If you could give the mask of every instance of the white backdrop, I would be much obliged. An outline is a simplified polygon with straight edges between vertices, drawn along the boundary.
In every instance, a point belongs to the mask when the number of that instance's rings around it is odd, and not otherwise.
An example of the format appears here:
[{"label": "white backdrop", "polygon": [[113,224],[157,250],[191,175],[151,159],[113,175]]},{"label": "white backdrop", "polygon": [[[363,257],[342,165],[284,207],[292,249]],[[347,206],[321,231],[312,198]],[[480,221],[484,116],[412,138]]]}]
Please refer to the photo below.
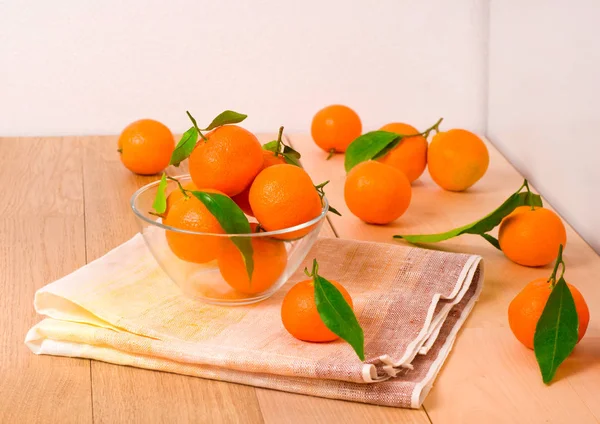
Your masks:
[{"label": "white backdrop", "polygon": [[190,126],[183,111],[189,109],[203,123],[227,107],[250,115],[245,124],[250,130],[275,132],[279,125],[285,125],[288,131],[308,132],[312,115],[323,105],[340,102],[357,109],[367,130],[397,119],[424,128],[443,115],[448,126],[460,126],[486,134],[595,248],[600,252],[599,171],[600,144],[594,135],[600,102],[600,28],[600,0],[380,0],[226,1],[62,0],[46,1],[0,0],[0,135],[116,134],[129,122],[144,117],[156,118],[178,132]]},{"label": "white backdrop", "polygon": [[489,106],[488,137],[533,184],[596,250],[600,253],[600,141],[597,134],[600,119],[600,0],[502,0],[491,3]]},{"label": "white backdrop", "polygon": [[227,107],[250,115],[245,126],[256,131],[275,131],[282,124],[291,131],[308,131],[313,114],[326,104],[342,102],[356,109],[369,129],[394,120],[404,120],[424,128],[443,115],[450,125],[484,130],[485,60],[487,0],[425,1],[404,0],[366,1],[338,0],[170,1],[120,0],[92,1],[70,0],[38,1],[0,0],[0,135],[116,134],[130,121],[144,117],[159,119],[176,130],[187,128],[186,109],[205,122]]}]

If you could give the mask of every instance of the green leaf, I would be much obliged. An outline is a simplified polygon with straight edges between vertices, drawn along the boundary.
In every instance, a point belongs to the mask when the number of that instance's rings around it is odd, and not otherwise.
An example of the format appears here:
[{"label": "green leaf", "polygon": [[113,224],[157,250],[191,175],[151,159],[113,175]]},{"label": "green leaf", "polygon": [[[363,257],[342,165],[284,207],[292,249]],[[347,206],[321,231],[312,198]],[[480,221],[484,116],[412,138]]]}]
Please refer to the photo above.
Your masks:
[{"label": "green leaf", "polygon": [[287,155],[288,154],[283,154],[283,157],[285,161],[287,164],[291,164],[298,167],[302,167],[299,161],[296,157]]},{"label": "green leaf", "polygon": [[166,198],[166,194],[167,180],[166,175],[164,172],[158,185],[157,190],[156,196],[152,205],[153,209],[159,214],[165,213],[167,205]]},{"label": "green leaf", "polygon": [[233,124],[241,122],[248,117],[247,115],[238,113],[230,110],[226,110],[220,114],[215,118],[213,120],[208,127],[207,127],[202,130],[208,131],[221,126],[229,124]]},{"label": "green leaf", "polygon": [[[263,145],[263,149],[272,152],[281,154],[286,162],[286,163],[301,167],[299,160],[301,158],[301,154],[295,150],[293,148],[282,143],[278,143],[278,141],[274,140]],[[283,151],[280,150],[283,145]]]},{"label": "green leaf", "polygon": [[398,146],[403,139],[407,137],[408,136],[401,136],[389,144],[373,157],[372,159],[376,160],[377,159],[382,157],[386,155],[397,146]]},{"label": "green leaf", "polygon": [[290,146],[284,145],[283,154],[284,160],[288,163],[296,166],[301,167],[301,165],[299,161],[301,157],[301,154]]},{"label": "green leaf", "polygon": [[290,156],[286,154],[283,154],[283,157],[285,161],[287,164],[291,164],[298,167],[301,167],[301,165],[297,158],[293,156]]},{"label": "green leaf", "polygon": [[578,315],[573,297],[565,280],[561,277],[552,290],[536,327],[534,338],[534,351],[545,384],[549,384],[554,377],[557,369],[562,362],[570,355],[578,341]]},{"label": "green leaf", "polygon": [[290,146],[284,145],[283,154],[297,159],[298,161],[301,157],[301,154]]},{"label": "green leaf", "polygon": [[372,131],[360,136],[351,143],[348,147],[345,154],[345,168],[346,172],[350,171],[353,167],[362,162],[378,157],[379,154],[391,145],[394,145],[390,149],[394,147],[402,140],[403,136],[398,134],[386,131]]},{"label": "green leaf", "polygon": [[193,151],[196,145],[198,138],[199,134],[195,127],[190,127],[182,136],[175,149],[172,154],[170,161],[170,165],[179,166],[181,162],[189,157]]},{"label": "green leaf", "polygon": [[278,144],[277,140],[274,140],[267,143],[263,144],[262,148],[265,150],[270,151],[275,153],[279,153],[278,150]]},{"label": "green leaf", "polygon": [[[205,205],[209,211],[217,220],[227,234],[247,234],[251,233],[251,228],[248,220],[246,216],[236,203],[230,197],[217,193],[212,193],[197,191],[190,192]],[[253,253],[253,249],[250,237],[238,237],[231,237],[231,240],[241,253],[245,264],[249,279],[251,281],[254,268]]]},{"label": "green leaf", "polygon": [[336,215],[341,216],[343,215],[336,209],[330,205],[329,208],[329,212],[330,212]]},{"label": "green leaf", "polygon": [[321,319],[325,324],[328,329],[350,344],[360,359],[364,361],[364,333],[352,309],[338,289],[330,282],[317,274],[313,275],[316,305]]},{"label": "green leaf", "polygon": [[501,250],[498,239],[489,234],[481,234],[482,237],[496,248],[496,249]]},{"label": "green leaf", "polygon": [[[539,195],[527,192],[521,193],[514,193],[501,205],[495,210],[481,219],[472,223],[466,225],[443,233],[419,235],[395,235],[394,238],[403,239],[411,243],[434,243],[442,241],[464,234],[474,234],[481,235],[487,233],[500,224],[503,219],[518,207],[530,204],[541,207],[542,201]],[[490,241],[487,237],[486,240]]]}]

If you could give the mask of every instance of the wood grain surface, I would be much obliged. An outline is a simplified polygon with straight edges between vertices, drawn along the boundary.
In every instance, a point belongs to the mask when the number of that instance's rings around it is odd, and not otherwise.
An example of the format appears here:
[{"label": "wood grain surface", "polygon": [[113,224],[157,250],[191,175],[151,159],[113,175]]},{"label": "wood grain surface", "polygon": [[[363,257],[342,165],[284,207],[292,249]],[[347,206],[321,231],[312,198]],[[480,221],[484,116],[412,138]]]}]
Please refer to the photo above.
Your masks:
[{"label": "wood grain surface", "polygon": [[[600,292],[596,278],[600,273],[600,257],[568,226],[567,280],[579,288],[589,304],[592,316],[587,335],[559,371],[556,382],[547,387],[542,384],[533,353],[517,343],[507,326],[506,307],[522,285],[537,277],[549,275],[549,267],[533,269],[515,265],[477,236],[466,236],[428,247],[480,254],[485,258],[486,278],[482,297],[465,326],[423,409],[405,410],[317,398],[87,360],[32,355],[22,342],[28,329],[40,319],[32,309],[35,290],[93,260],[132,236],[138,229],[128,202],[133,191],[158,177],[138,177],[123,168],[116,152],[116,137],[67,137],[63,138],[0,138],[0,170],[3,198],[0,209],[0,423],[75,423],[228,422],[253,423],[344,422],[445,423],[516,422],[590,423],[600,421],[600,327],[593,311],[600,311]],[[290,136],[292,145],[303,153],[303,164],[315,182],[331,180],[326,189],[331,204],[341,211],[344,217],[330,216],[332,226],[324,225],[322,236],[393,242],[392,234],[442,231],[475,220],[496,207],[521,184],[522,176],[492,147],[490,168],[483,180],[466,193],[442,192],[426,174],[413,186],[413,200],[407,213],[391,226],[365,225],[349,213],[343,199],[344,169],[341,154],[326,162],[326,153],[319,150],[306,135]],[[172,176],[185,172],[184,168],[167,170]],[[274,138],[271,134],[260,137],[264,142]]]}]

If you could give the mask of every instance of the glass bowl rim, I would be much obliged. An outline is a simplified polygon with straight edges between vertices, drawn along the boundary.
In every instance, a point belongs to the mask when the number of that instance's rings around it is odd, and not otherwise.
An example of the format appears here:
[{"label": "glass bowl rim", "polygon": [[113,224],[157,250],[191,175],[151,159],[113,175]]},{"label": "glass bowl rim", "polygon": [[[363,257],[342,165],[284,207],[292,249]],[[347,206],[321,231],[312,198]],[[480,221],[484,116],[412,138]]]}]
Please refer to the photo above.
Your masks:
[{"label": "glass bowl rim", "polygon": [[[136,202],[137,198],[147,191],[159,184],[161,180],[157,180],[143,186],[134,192],[130,199],[130,206],[135,215],[140,219],[151,225],[170,231],[185,234],[210,236],[227,238],[234,237],[270,237],[278,235],[283,235],[307,228],[317,223],[326,217],[329,210],[329,203],[325,195],[322,199],[322,209],[320,214],[311,220],[295,226],[273,231],[268,231],[256,233],[229,234],[227,233],[210,233],[187,230],[170,226],[151,219],[144,215],[136,206]],[[191,178],[189,174],[183,174],[173,178]]]}]

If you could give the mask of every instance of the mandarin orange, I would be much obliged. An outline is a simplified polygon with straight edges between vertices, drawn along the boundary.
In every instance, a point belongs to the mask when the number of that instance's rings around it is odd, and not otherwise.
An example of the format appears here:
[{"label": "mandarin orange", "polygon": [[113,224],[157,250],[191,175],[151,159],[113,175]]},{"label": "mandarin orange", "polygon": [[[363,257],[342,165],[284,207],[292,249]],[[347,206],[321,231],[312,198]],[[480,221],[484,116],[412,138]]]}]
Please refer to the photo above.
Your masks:
[{"label": "mandarin orange", "polygon": [[549,209],[537,207],[533,209],[529,206],[522,206],[515,209],[511,214],[504,218],[500,225],[498,238],[501,250],[511,260],[521,265],[534,267],[547,265],[556,259],[559,246],[566,244],[566,230],[559,216]]},{"label": "mandarin orange", "polygon": [[[177,187],[167,196],[166,203],[166,209],[164,215],[168,214],[168,212],[174,203],[181,199],[185,197],[184,193]],[[192,181],[183,185],[183,189],[190,191],[195,191],[198,189]]]},{"label": "mandarin orange", "polygon": [[[162,222],[166,225],[178,229],[203,233],[224,234],[225,232],[217,220],[200,200],[190,194],[188,197],[183,196],[172,204],[168,213]],[[197,263],[205,263],[216,259],[220,251],[224,238],[218,236],[190,234],[167,230],[166,237],[169,246],[175,255],[185,261]],[[216,190],[202,189],[199,191],[224,194]]]},{"label": "mandarin orange", "polygon": [[344,187],[344,196],[346,204],[352,213],[365,222],[375,224],[386,224],[393,221],[402,215],[407,209],[410,203],[412,192],[410,183],[406,176],[396,168],[379,162],[370,160],[356,165],[347,175]]},{"label": "mandarin orange", "polygon": [[489,163],[489,154],[486,146],[480,138],[467,130],[459,129],[453,129],[435,135],[428,149],[427,160],[429,172],[433,180],[443,189],[451,191],[464,191],[481,179],[487,170]]},{"label": "mandarin orange", "polygon": [[[309,175],[302,168],[289,164],[281,164],[269,167],[260,172],[254,181],[250,189],[249,200],[251,208],[262,227],[268,231],[280,230],[296,226],[307,222],[319,216],[322,211],[321,199]],[[277,236],[277,238],[290,239],[302,237],[314,227],[310,227]]]},{"label": "mandarin orange", "polygon": [[[385,155],[376,160],[380,162],[394,167],[403,172],[411,183],[420,177],[426,168],[427,162],[427,154],[428,144],[426,138],[420,135],[409,137],[404,137],[399,144]],[[410,136],[410,135],[419,134],[418,130],[410,125],[402,123],[392,123],[384,126],[379,130]]]},{"label": "mandarin orange", "polygon": [[118,150],[120,154],[120,158],[125,167],[136,174],[145,175],[150,175],[157,174],[168,166],[172,154],[175,147],[175,140],[170,130],[163,124],[157,121],[150,119],[142,119],[129,124],[120,135],[118,141]]},{"label": "mandarin orange", "polygon": [[229,196],[237,195],[246,188],[260,171],[263,165],[263,149],[255,135],[248,131],[236,125],[226,125],[217,128],[205,135],[207,140],[200,139],[189,159],[189,168],[192,179],[196,186],[218,190]]},{"label": "mandarin orange", "polygon": [[[281,309],[281,316],[284,327],[292,336],[302,341],[315,342],[329,342],[340,338],[330,330],[329,330],[320,317],[316,304],[314,292],[314,284],[313,280],[307,280],[298,283],[291,288],[284,298]],[[341,284],[333,280],[329,280],[341,293],[348,304],[353,308],[353,302],[351,296]]]},{"label": "mandarin orange", "polygon": [[[236,203],[244,212],[246,214],[250,216],[255,216],[250,206],[249,199],[250,183],[243,191],[236,195],[231,198],[236,202]],[[273,152],[265,150],[263,150],[263,165],[261,171],[271,166],[286,163],[281,155],[277,155]]]},{"label": "mandarin orange", "polygon": [[[550,282],[544,278],[539,278],[529,283],[511,302],[508,309],[508,319],[510,328],[518,340],[524,345],[530,349],[534,349],[534,337],[537,325],[552,290]],[[589,310],[584,298],[577,288],[567,283],[575,303],[577,313],[579,320],[579,327],[578,332],[580,341],[587,330],[590,316]]]},{"label": "mandarin orange", "polygon": [[[241,293],[250,294],[256,294],[264,291],[270,288],[281,276],[285,270],[287,263],[287,253],[284,242],[270,237],[257,237],[255,236],[251,238],[251,243],[253,250],[253,259],[254,267],[251,280],[248,278],[248,274],[242,254],[236,246],[228,239],[224,244],[218,258],[218,264],[221,274],[226,282],[232,287]],[[256,234],[257,224],[252,222],[251,227]]]},{"label": "mandarin orange", "polygon": [[362,134],[362,124],[360,119],[356,112],[347,106],[341,105],[332,105],[324,108],[317,112],[313,118],[311,126],[311,134],[313,139],[318,146],[330,154],[338,152],[345,152],[349,144]]}]

